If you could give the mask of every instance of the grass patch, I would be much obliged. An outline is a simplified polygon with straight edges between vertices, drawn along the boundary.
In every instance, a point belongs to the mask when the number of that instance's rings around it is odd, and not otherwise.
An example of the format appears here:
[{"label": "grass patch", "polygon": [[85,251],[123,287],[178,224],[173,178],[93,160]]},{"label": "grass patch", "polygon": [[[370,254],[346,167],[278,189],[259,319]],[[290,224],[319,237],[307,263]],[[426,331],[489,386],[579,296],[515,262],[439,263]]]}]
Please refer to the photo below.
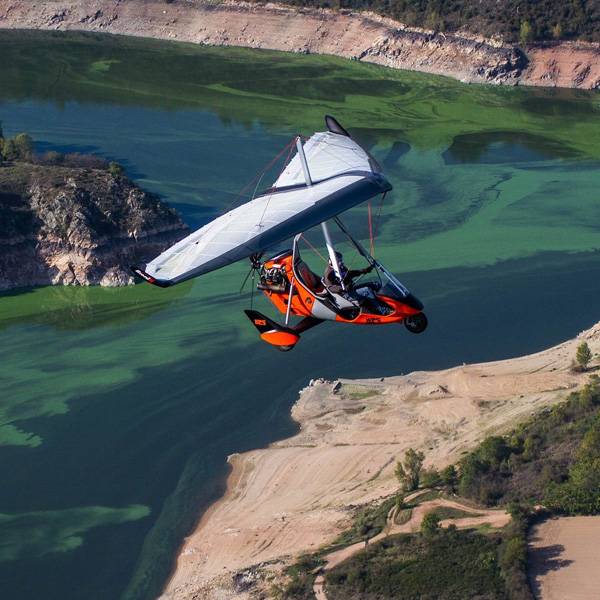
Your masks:
[{"label": "grass patch", "polygon": [[458,519],[484,516],[480,513],[470,512],[452,507],[443,506],[441,507],[435,508],[432,512],[436,514],[441,520],[454,519]]},{"label": "grass patch", "polygon": [[341,390],[343,394],[347,399],[356,400],[361,400],[379,395],[381,393],[378,389],[372,388],[366,386],[353,384],[344,384]]},{"label": "grass patch", "polygon": [[398,525],[402,525],[408,522],[412,516],[412,508],[405,508],[399,510],[396,514],[394,519],[394,523]]},{"label": "grass patch", "polygon": [[429,501],[437,499],[443,496],[442,492],[433,488],[432,490],[425,491],[414,499],[410,500],[410,505],[417,505]]}]

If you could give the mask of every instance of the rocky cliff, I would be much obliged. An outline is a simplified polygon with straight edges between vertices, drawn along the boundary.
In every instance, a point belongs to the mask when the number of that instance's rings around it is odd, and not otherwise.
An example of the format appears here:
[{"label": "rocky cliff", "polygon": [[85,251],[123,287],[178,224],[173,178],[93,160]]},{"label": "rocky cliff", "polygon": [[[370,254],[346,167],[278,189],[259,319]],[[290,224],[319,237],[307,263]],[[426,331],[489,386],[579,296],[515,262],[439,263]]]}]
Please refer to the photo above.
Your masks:
[{"label": "rocky cliff", "polygon": [[333,55],[380,64],[390,67],[445,75],[468,82],[568,87],[591,89],[600,87],[600,51],[598,45],[569,43],[529,49],[526,53],[516,47],[467,33],[444,34],[406,26],[393,20],[372,13],[291,7],[278,4],[204,0],[72,0],[0,0],[0,28],[11,28],[95,31],[183,41],[219,46],[225,45]]},{"label": "rocky cliff", "polygon": [[0,290],[29,286],[50,284],[119,286],[134,283],[128,268],[130,264],[151,258],[187,234],[187,229],[175,211],[165,205],[155,196],[140,189],[124,176],[111,174],[108,170],[31,164],[24,161],[0,165]]}]

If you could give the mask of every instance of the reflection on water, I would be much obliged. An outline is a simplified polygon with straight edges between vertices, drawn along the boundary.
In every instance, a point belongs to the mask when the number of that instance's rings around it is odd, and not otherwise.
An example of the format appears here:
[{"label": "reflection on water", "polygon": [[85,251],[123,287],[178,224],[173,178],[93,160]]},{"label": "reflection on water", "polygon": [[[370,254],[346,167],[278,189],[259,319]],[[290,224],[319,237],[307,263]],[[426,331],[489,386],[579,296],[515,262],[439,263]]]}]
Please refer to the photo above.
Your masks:
[{"label": "reflection on water", "polygon": [[452,145],[443,154],[446,164],[481,163],[491,164],[498,163],[525,163],[560,158],[573,158],[578,156],[578,152],[566,145],[549,138],[524,132],[504,131],[494,131],[490,132],[466,134],[455,136]]},{"label": "reflection on water", "polygon": [[[323,114],[334,113],[385,167],[394,187],[377,219],[376,255],[425,301],[431,325],[425,336],[409,336],[402,327],[361,328],[328,324],[307,333],[290,358],[260,343],[242,312],[250,299],[238,291],[248,265],[238,264],[165,291],[145,285],[112,290],[47,288],[0,295],[0,469],[0,534],[5,542],[0,559],[0,596],[17,600],[40,597],[68,599],[153,598],[167,575],[176,548],[204,505],[222,492],[227,454],[263,445],[295,431],[288,412],[300,388],[312,377],[374,377],[507,356],[536,350],[570,336],[596,320],[600,277],[597,230],[600,142],[596,95],[557,96],[551,91],[465,86],[453,81],[332,58],[196,46],[85,34],[3,32],[0,36],[0,116],[7,134],[28,130],[44,149],[85,148],[124,163],[137,182],[174,204],[194,228],[240,200],[239,192],[295,134],[321,129]],[[345,214],[344,220],[358,236],[369,237],[365,206]],[[560,100],[561,119],[536,107]],[[564,313],[577,293],[578,310]],[[269,310],[264,300],[254,298],[260,310]],[[261,183],[268,185],[275,176],[267,173]],[[346,254],[350,267],[357,257]]]},{"label": "reflection on water", "polygon": [[0,328],[26,323],[51,326],[59,330],[101,328],[107,325],[118,326],[149,317],[154,313],[164,310],[175,301],[184,298],[190,291],[192,284],[187,282],[181,285],[161,290],[150,289],[145,290],[139,286],[133,286],[122,289],[87,287],[65,287],[59,286],[29,290],[17,290],[0,294],[0,301],[5,312],[4,318],[0,319]]}]

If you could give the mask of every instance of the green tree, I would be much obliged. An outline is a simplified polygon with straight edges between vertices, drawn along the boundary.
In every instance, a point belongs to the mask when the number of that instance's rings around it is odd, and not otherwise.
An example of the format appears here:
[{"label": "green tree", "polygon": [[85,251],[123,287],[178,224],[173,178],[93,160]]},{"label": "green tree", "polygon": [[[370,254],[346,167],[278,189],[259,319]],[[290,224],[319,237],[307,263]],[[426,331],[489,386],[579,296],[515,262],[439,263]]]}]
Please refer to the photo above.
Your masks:
[{"label": "green tree", "polygon": [[411,491],[415,490],[419,487],[420,479],[424,458],[424,454],[420,451],[418,452],[411,448],[410,448],[405,452],[404,463],[398,461],[395,471],[395,474],[404,491]]},{"label": "green tree", "polygon": [[450,491],[455,492],[458,479],[458,474],[456,469],[454,465],[449,465],[441,471],[440,476],[443,485],[447,487]]},{"label": "green tree", "polygon": [[123,167],[119,164],[113,161],[111,161],[108,167],[108,171],[115,177],[122,175],[124,171]]},{"label": "green tree", "polygon": [[578,347],[576,353],[576,360],[578,365],[584,370],[586,370],[593,356],[591,350],[586,342],[582,342]]},{"label": "green tree", "polygon": [[421,523],[420,530],[422,535],[426,537],[430,537],[436,534],[440,529],[440,517],[434,512],[428,512],[424,517]]},{"label": "green tree", "polygon": [[518,537],[511,537],[504,545],[500,561],[501,567],[505,570],[516,567],[524,567],[527,559],[527,545],[525,539]]},{"label": "green tree", "polygon": [[5,139],[3,143],[2,151],[2,155],[4,159],[9,160],[13,160],[18,158],[18,153],[13,139]]},{"label": "green tree", "polygon": [[17,157],[21,159],[26,160],[30,159],[33,152],[33,140],[28,134],[24,133],[20,133],[14,137],[14,145],[16,149]]},{"label": "green tree", "polygon": [[525,45],[532,41],[533,37],[533,33],[532,28],[529,22],[526,20],[521,23],[520,28],[519,38],[521,43]]},{"label": "green tree", "polygon": [[423,470],[420,477],[420,483],[423,487],[432,488],[440,486],[442,484],[442,480],[439,472],[434,468]]}]

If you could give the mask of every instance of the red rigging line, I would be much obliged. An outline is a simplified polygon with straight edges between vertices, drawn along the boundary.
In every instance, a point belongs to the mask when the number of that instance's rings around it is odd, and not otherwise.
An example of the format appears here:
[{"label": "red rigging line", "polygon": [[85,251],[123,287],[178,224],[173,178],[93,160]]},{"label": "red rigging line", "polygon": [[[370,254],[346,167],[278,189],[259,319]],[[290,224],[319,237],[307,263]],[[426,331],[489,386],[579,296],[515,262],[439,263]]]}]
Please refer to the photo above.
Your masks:
[{"label": "red rigging line", "polygon": [[374,239],[373,232],[372,221],[371,202],[370,201],[367,203],[368,213],[368,221],[370,241],[370,252],[373,257],[374,257],[375,252],[374,251]]},{"label": "red rigging line", "polygon": [[377,215],[375,221],[374,233],[373,235],[375,239],[377,237],[379,222],[382,211],[383,204],[387,194],[385,191],[382,195],[380,204],[379,205]]}]

